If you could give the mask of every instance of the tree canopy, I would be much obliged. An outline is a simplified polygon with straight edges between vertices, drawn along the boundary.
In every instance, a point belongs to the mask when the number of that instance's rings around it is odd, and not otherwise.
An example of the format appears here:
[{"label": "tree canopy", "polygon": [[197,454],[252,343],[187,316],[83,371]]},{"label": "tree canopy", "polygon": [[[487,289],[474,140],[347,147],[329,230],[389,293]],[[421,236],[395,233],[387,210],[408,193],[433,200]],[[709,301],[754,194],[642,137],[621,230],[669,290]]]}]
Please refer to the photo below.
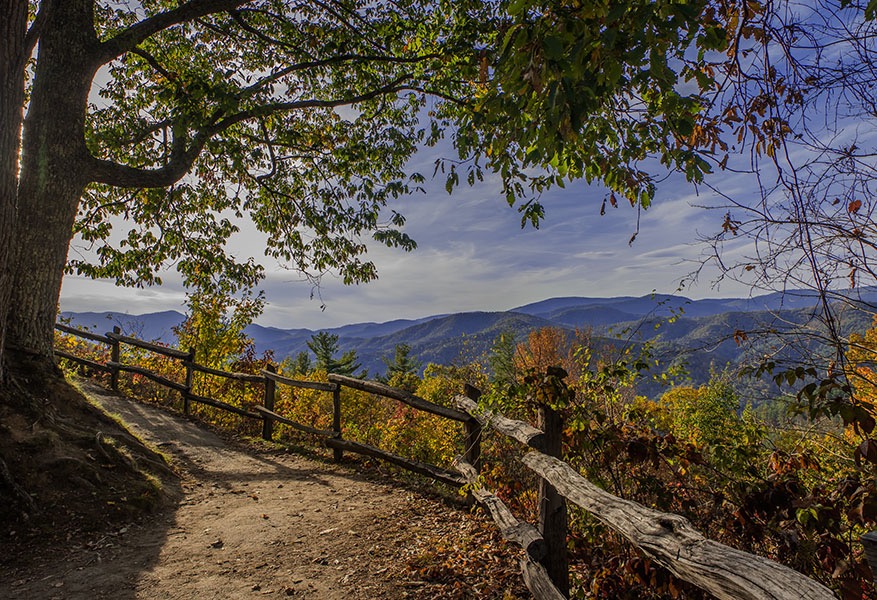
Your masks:
[{"label": "tree canopy", "polygon": [[395,345],[393,359],[386,356],[382,356],[382,361],[386,367],[385,379],[389,380],[396,375],[402,375],[417,374],[423,363],[411,355],[411,347],[407,344],[404,343]]},{"label": "tree canopy", "polygon": [[690,181],[699,181],[711,169],[702,152],[712,134],[697,119],[706,107],[708,93],[718,84],[708,63],[708,53],[727,49],[730,35],[722,5],[701,1],[612,1],[584,2],[517,1],[508,3],[508,21],[496,43],[496,60],[492,78],[485,78],[475,98],[474,110],[464,115],[460,147],[465,151],[485,154],[492,169],[501,173],[507,199],[511,205],[529,194],[520,207],[524,220],[537,224],[545,212],[537,197],[545,189],[579,178],[602,183],[610,190],[607,199],[614,207],[620,197],[644,208],[649,206],[655,194],[655,176],[661,172],[645,162],[652,158],[684,172]]},{"label": "tree canopy", "polygon": [[[23,134],[4,138],[3,198],[4,224],[1,260],[17,266],[2,271],[15,298],[2,299],[12,345],[48,355],[50,326],[63,270],[132,285],[158,283],[160,267],[175,266],[188,286],[225,295],[257,283],[263,271],[256,257],[234,255],[229,244],[246,216],[264,236],[266,254],[313,277],[335,270],[347,284],[374,279],[377,268],[365,257],[368,240],[409,250],[416,244],[403,232],[404,217],[386,203],[418,190],[425,177],[405,164],[417,146],[449,138],[458,154],[441,163],[449,189],[493,171],[504,179],[506,199],[537,225],[543,213],[537,197],[544,189],[578,177],[603,182],[611,191],[645,207],[654,190],[651,172],[637,165],[652,156],[698,180],[706,169],[695,124],[704,91],[712,85],[703,53],[729,44],[728,15],[703,2],[552,3],[456,1],[375,3],[356,0],[305,3],[282,0],[151,0],[133,4],[82,0],[5,1],[3,38],[15,41],[3,49],[3,131]],[[73,234],[92,251],[66,258]],[[679,92],[679,81],[695,81],[692,92]]]},{"label": "tree canopy", "polygon": [[[388,200],[415,191],[423,177],[405,171],[405,162],[427,133],[418,118],[429,94],[465,98],[472,58],[459,51],[477,41],[483,33],[469,29],[463,36],[453,28],[462,16],[454,4],[337,2],[315,4],[269,1],[229,2],[146,2],[147,20],[139,10],[97,7],[98,34],[114,56],[103,69],[108,80],[92,99],[86,131],[87,144],[95,158],[95,180],[83,197],[74,231],[85,241],[96,244],[98,261],[74,258],[68,266],[73,273],[114,278],[123,285],[153,283],[158,266],[174,262],[188,285],[210,285],[219,273],[222,281],[250,285],[260,276],[260,266],[248,257],[232,257],[224,247],[246,213],[264,236],[267,254],[315,277],[328,270],[337,270],[347,284],[375,278],[375,266],[362,258],[365,238],[410,250],[415,243],[399,229],[405,222],[400,214],[381,210]],[[135,44],[127,39],[155,19],[168,24]],[[112,236],[118,215],[135,226]]]},{"label": "tree canopy", "polygon": [[[127,286],[160,282],[159,269],[173,264],[190,287],[224,295],[255,285],[263,274],[259,259],[234,253],[229,242],[248,218],[263,235],[267,255],[314,278],[333,270],[347,283],[372,280],[377,268],[365,257],[369,241],[405,249],[416,246],[390,201],[418,190],[426,175],[411,171],[407,161],[418,146],[450,139],[457,154],[438,163],[449,188],[499,174],[507,201],[521,210],[523,222],[538,224],[545,214],[539,195],[578,177],[606,185],[604,208],[625,199],[641,209],[652,203],[658,178],[670,167],[697,184],[714,168],[738,168],[743,152],[774,166],[778,183],[765,182],[761,201],[731,198],[714,244],[745,234],[764,245],[752,261],[728,265],[727,276],[757,275],[756,284],[790,273],[790,281],[871,277],[868,194],[871,172],[870,125],[873,9],[865,3],[820,1],[817,5],[786,3],[630,0],[623,2],[462,1],[373,3],[357,0],[304,3],[281,0],[151,0],[133,4],[83,0],[3,1],[2,102],[3,136],[0,316],[7,345],[49,357],[53,322],[63,271],[110,278]],[[93,253],[67,257],[69,242],[75,234]]]},{"label": "tree canopy", "polygon": [[[263,271],[254,257],[233,255],[228,244],[245,215],[264,236],[267,254],[313,277],[334,269],[347,284],[375,278],[375,266],[365,258],[366,240],[411,250],[415,244],[401,229],[405,217],[384,207],[388,200],[416,191],[423,177],[404,168],[417,143],[443,135],[421,118],[428,102],[465,102],[478,67],[473,50],[492,39],[493,6],[481,3],[431,2],[374,3],[348,0],[314,4],[272,0],[208,0],[108,3],[91,0],[4,1],[3,39],[15,41],[3,49],[3,131],[22,134],[4,136],[3,227],[3,286],[14,298],[2,299],[11,345],[48,356],[62,272],[113,278],[123,286],[159,283],[159,268],[174,264],[188,287],[225,295],[255,285]],[[72,235],[93,246],[91,254],[66,258]],[[25,68],[34,52],[33,70]]]}]

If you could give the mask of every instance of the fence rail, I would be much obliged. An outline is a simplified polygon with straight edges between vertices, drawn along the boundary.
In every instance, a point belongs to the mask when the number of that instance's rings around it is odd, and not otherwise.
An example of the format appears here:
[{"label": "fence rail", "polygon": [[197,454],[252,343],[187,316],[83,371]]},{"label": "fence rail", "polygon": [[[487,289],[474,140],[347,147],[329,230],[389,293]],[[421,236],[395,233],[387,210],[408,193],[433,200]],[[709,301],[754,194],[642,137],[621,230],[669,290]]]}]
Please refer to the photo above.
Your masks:
[{"label": "fence rail", "polygon": [[[111,360],[103,364],[58,350],[56,355],[93,369],[110,372],[113,389],[117,389],[119,372],[136,373],[181,393],[186,415],[193,401],[263,422],[263,438],[272,440],[274,422],[320,437],[340,461],[344,451],[374,457],[453,486],[469,485],[471,497],[487,509],[504,538],[521,546],[527,553],[520,563],[523,580],[537,600],[555,600],[569,597],[566,500],[578,505],[679,577],[723,599],[825,600],[836,597],[828,588],[781,564],[705,539],[684,517],[658,511],[612,495],[592,484],[559,457],[563,425],[558,415],[545,406],[539,408],[539,428],[482,408],[476,402],[481,392],[467,385],[466,394],[454,398],[456,409],[434,404],[409,392],[378,383],[330,373],[328,383],[300,381],[276,373],[271,365],[259,374],[227,372],[196,364],[194,349],[185,352],[121,335],[119,329],[102,336],[59,324],[57,330],[110,346]],[[340,390],[345,387],[393,399],[417,409],[463,424],[464,451],[451,465],[459,473],[393,454],[376,447],[343,438]],[[519,520],[497,496],[481,486],[479,478],[483,427],[516,440],[528,449],[521,462],[539,476],[539,528]],[[274,411],[277,384],[325,392],[333,395],[332,429],[325,430],[292,421]],[[248,410],[192,393],[195,373],[202,373],[263,386],[262,404]],[[144,368],[120,363],[120,344],[127,344],[181,361],[186,384],[177,383]],[[877,535],[862,538],[869,553],[877,547]]]},{"label": "fence rail", "polygon": [[328,383],[304,381],[286,377],[267,370],[262,370],[262,376],[275,382],[304,389],[308,389],[320,391],[334,392],[338,389],[338,385],[334,383]]},{"label": "fence rail", "polygon": [[521,461],[541,477],[548,481],[567,498],[625,537],[633,544],[679,577],[723,599],[734,600],[753,600],[766,598],[806,600],[836,598],[829,589],[793,570],[770,560],[738,550],[708,539],[695,530],[684,517],[651,509],[633,501],[619,498],[594,485],[564,462],[536,451],[529,451]]},{"label": "fence rail", "polygon": [[466,422],[474,417],[464,412],[432,403],[421,398],[409,392],[376,382],[362,380],[336,374],[328,374],[329,381],[350,388],[394,399],[404,403],[416,409],[443,417],[452,420]]},{"label": "fence rail", "polygon": [[195,363],[191,363],[191,367],[194,371],[232,380],[254,383],[263,383],[263,376],[259,375],[235,372],[230,372],[211,368]]},{"label": "fence rail", "polygon": [[55,329],[63,332],[72,334],[78,337],[102,343],[109,344],[113,342],[108,337],[82,330],[73,327],[58,323],[55,323]]},{"label": "fence rail", "polygon": [[113,368],[101,363],[88,359],[77,356],[77,355],[56,349],[55,352],[56,356],[62,358],[76,362],[82,365],[96,370],[100,370],[108,372],[112,372]]},{"label": "fence rail", "polygon": [[136,338],[122,335],[116,331],[112,332],[107,332],[106,337],[112,342],[118,342],[123,343],[143,349],[172,358],[184,360],[190,359],[190,353],[153,343],[140,340]]},{"label": "fence rail", "polygon": [[[55,324],[59,331],[109,346],[111,359],[104,364],[58,350],[56,355],[90,368],[111,373],[111,388],[118,389],[118,373],[134,373],[181,394],[184,414],[189,415],[191,403],[203,404],[247,418],[262,421],[262,436],[267,440],[272,440],[274,424],[280,423],[298,431],[324,438],[324,443],[333,450],[334,460],[341,461],[345,451],[366,456],[376,457],[411,471],[455,487],[464,485],[463,479],[452,471],[441,467],[406,458],[366,444],[342,439],[340,389],[346,387],[379,395],[405,403],[417,409],[457,421],[465,421],[465,435],[468,457],[476,461],[479,450],[480,427],[468,422],[474,419],[464,412],[431,403],[410,393],[377,383],[332,374],[329,382],[303,381],[277,374],[272,365],[256,374],[231,372],[200,365],[196,362],[194,348],[186,352],[121,334],[118,327],[103,336],[61,324]],[[275,392],[278,384],[296,388],[331,393],[333,397],[332,429],[327,430],[296,422],[275,412]],[[195,373],[200,373],[263,386],[262,404],[254,406],[249,410],[193,393]],[[184,383],[179,383],[139,366],[125,364],[120,361],[122,343],[179,361],[183,369]]]}]

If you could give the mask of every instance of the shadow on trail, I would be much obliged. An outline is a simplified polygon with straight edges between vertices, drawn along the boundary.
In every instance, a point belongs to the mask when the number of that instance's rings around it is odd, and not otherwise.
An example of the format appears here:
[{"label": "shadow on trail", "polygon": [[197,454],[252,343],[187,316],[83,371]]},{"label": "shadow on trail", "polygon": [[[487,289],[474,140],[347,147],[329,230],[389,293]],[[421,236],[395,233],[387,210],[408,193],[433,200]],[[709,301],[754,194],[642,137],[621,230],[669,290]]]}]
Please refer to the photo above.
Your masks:
[{"label": "shadow on trail", "polygon": [[[127,425],[130,432],[170,457],[184,478],[171,483],[176,486],[177,505],[94,540],[72,540],[67,548],[23,569],[0,577],[0,597],[78,600],[157,598],[214,597],[217,589],[230,598],[254,589],[265,573],[240,566],[268,564],[273,554],[284,549],[284,567],[295,574],[287,585],[315,585],[311,591],[326,599],[342,593],[325,561],[335,550],[322,550],[316,558],[301,555],[316,552],[312,545],[317,538],[325,545],[334,543],[328,533],[336,529],[360,531],[367,536],[367,523],[388,518],[384,513],[389,490],[409,487],[395,478],[380,479],[351,470],[352,464],[338,464],[307,452],[252,452],[181,416],[116,394],[83,379],[78,383],[83,392]],[[355,539],[337,556],[342,558],[353,552],[366,552]],[[351,560],[355,567],[365,569],[374,558],[367,554]]]}]

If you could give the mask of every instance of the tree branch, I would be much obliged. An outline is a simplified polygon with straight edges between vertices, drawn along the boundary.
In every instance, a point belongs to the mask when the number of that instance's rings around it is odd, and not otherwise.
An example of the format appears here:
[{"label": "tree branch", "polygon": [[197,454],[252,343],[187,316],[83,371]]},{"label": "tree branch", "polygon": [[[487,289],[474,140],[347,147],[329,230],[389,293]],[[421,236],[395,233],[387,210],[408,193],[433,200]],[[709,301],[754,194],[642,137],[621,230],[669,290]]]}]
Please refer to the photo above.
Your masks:
[{"label": "tree branch", "polygon": [[[245,31],[253,35],[258,39],[270,46],[276,46],[301,52],[309,56],[313,55],[301,48],[296,48],[282,41],[271,37],[260,31],[246,22],[242,15],[242,11],[230,11],[231,18]],[[276,17],[279,19],[281,18],[278,14]],[[273,18],[273,13],[269,13]],[[253,11],[256,12],[263,12],[261,11]]]},{"label": "tree branch", "polygon": [[402,84],[413,75],[408,73],[383,86],[357,96],[332,100],[321,100],[315,99],[273,103],[257,106],[217,120],[203,128],[195,134],[187,149],[185,132],[175,131],[170,161],[164,166],[157,169],[142,169],[92,157],[90,163],[90,176],[92,181],[118,187],[133,187],[146,188],[165,187],[174,183],[180,179],[189,171],[205,145],[211,138],[235,125],[248,120],[279,113],[287,113],[295,110],[311,108],[332,108],[351,105],[370,100],[382,96],[416,89]]},{"label": "tree branch", "polygon": [[166,70],[157,60],[154,56],[143,50],[135,47],[131,49],[131,53],[141,57],[156,71],[169,80],[173,80],[173,75]]},{"label": "tree branch", "polygon": [[[300,71],[341,64],[348,62],[377,62],[393,64],[411,64],[433,59],[439,58],[438,54],[423,55],[415,57],[405,57],[351,54],[343,54],[324,59],[292,64],[259,80],[241,91],[239,98],[247,98],[266,86],[277,81],[287,75]],[[450,100],[452,98],[444,98]]]},{"label": "tree branch", "polygon": [[32,54],[41,33],[43,25],[46,19],[45,15],[46,11],[44,4],[41,4],[38,12],[35,18],[27,32],[25,38],[25,48],[23,60],[25,63]]},{"label": "tree branch", "polygon": [[175,9],[157,14],[133,25],[101,44],[98,56],[100,64],[104,64],[131,50],[143,41],[153,35],[170,27],[215,13],[234,10],[250,2],[252,0],[192,0]]},{"label": "tree branch", "polygon": [[123,143],[127,145],[135,145],[144,141],[153,134],[172,125],[172,120],[168,118],[160,121],[149,124],[142,130],[133,134]]}]

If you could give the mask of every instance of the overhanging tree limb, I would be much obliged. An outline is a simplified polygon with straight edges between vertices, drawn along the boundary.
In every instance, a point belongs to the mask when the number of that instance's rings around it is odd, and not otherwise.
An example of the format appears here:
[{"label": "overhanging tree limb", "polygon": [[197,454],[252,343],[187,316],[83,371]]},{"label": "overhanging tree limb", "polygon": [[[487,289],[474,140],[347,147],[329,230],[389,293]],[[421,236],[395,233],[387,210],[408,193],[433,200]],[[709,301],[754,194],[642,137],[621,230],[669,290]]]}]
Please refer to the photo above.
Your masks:
[{"label": "overhanging tree limb", "polygon": [[190,169],[208,141],[214,136],[242,122],[270,115],[311,108],[333,108],[357,104],[377,97],[414,89],[401,83],[411,78],[411,74],[404,74],[389,84],[363,94],[347,98],[332,100],[321,100],[315,99],[265,104],[226,117],[213,124],[203,128],[194,135],[189,146],[185,148],[185,136],[174,134],[170,163],[158,169],[142,169],[91,157],[89,174],[94,182],[120,187],[158,188],[170,185],[181,179]]},{"label": "overhanging tree limb", "polygon": [[29,27],[25,36],[24,46],[25,50],[20,68],[23,69],[28,58],[32,55],[40,36],[41,30],[45,21],[45,7],[41,5],[34,20]]},{"label": "overhanging tree limb", "polygon": [[253,0],[192,0],[174,9],[159,13],[135,24],[102,43],[98,54],[99,64],[104,64],[131,50],[147,38],[167,28],[215,13],[231,11],[251,2]]}]

